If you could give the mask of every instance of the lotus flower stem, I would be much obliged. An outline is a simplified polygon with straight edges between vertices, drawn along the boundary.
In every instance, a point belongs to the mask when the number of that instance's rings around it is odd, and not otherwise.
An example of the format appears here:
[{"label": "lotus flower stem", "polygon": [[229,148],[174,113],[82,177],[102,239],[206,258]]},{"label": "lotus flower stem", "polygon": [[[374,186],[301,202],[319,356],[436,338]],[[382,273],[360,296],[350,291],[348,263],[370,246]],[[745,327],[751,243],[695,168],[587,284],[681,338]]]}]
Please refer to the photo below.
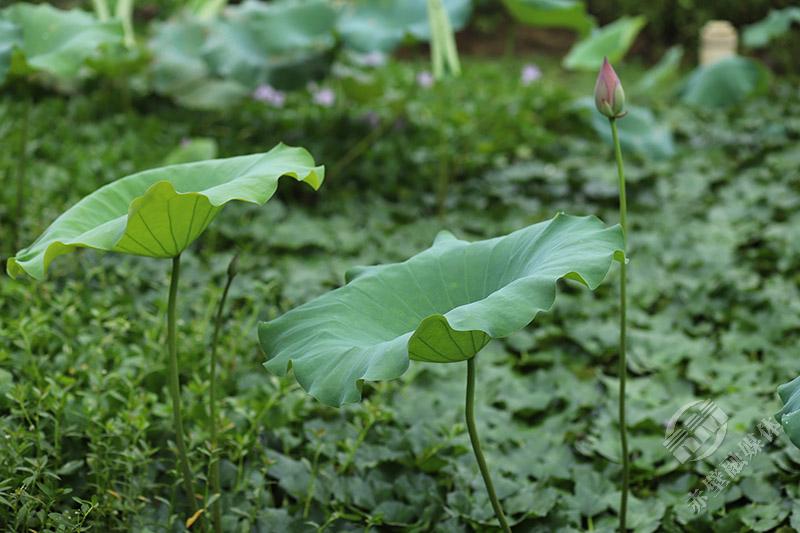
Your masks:
[{"label": "lotus flower stem", "polygon": [[467,427],[472,447],[490,499],[493,508],[499,523],[504,532],[511,533],[511,530],[508,524],[502,508],[496,495],[490,473],[483,455],[476,427],[474,413],[475,369],[475,355],[467,361],[467,378],[465,411]]},{"label": "lotus flower stem", "polygon": [[[619,425],[622,461],[622,484],[620,506],[620,531],[624,533],[627,529],[626,524],[628,494],[629,490],[629,459],[627,439],[626,416],[626,376],[627,372],[626,351],[626,314],[627,300],[626,295],[627,273],[626,258],[621,262],[620,271],[620,294],[619,317],[620,321],[618,375],[619,373]],[[609,118],[614,146],[619,180],[619,202],[620,224],[622,228],[625,246],[627,250],[627,209],[625,176],[621,148],[617,129],[616,118]]]},{"label": "lotus flower stem", "polygon": [[[221,495],[218,447],[217,388],[216,384],[217,364],[217,347],[219,333],[223,322],[222,317],[228,293],[236,273],[236,264],[238,256],[234,255],[230,263],[227,272],[227,280],[217,310],[212,338],[210,358],[209,395],[209,416],[211,439],[211,461],[209,467],[209,479],[213,494]],[[221,512],[221,506],[218,498],[213,504],[212,511],[214,529],[216,533],[222,533]]]},{"label": "lotus flower stem", "polygon": [[180,274],[180,253],[172,259],[172,270],[170,282],[167,315],[167,341],[169,356],[169,386],[172,402],[173,418],[176,435],[176,445],[178,452],[178,463],[182,474],[184,485],[192,515],[197,512],[197,505],[193,488],[192,474],[186,450],[184,435],[183,422],[180,404],[180,389],[176,339],[176,308],[177,292]]}]

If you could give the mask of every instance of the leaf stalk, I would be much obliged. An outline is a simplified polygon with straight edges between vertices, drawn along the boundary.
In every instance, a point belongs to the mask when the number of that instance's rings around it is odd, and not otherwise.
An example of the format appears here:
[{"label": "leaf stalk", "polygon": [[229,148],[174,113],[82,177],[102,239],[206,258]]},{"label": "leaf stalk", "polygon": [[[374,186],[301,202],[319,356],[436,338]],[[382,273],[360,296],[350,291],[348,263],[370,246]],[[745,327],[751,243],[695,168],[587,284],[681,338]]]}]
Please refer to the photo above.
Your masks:
[{"label": "leaf stalk", "polygon": [[172,268],[170,280],[169,295],[167,314],[167,344],[169,355],[169,387],[172,403],[173,419],[176,436],[176,445],[178,453],[178,465],[182,475],[190,512],[193,516],[198,509],[193,488],[192,474],[187,454],[184,436],[184,429],[180,401],[180,390],[179,373],[176,338],[176,310],[177,292],[180,275],[180,253],[172,258]]},{"label": "leaf stalk", "polygon": [[502,530],[507,533],[512,533],[502,508],[496,495],[494,487],[489,470],[483,455],[476,427],[474,412],[475,372],[475,355],[467,361],[467,377],[465,411],[466,422],[471,443],[487,492],[496,516]]}]

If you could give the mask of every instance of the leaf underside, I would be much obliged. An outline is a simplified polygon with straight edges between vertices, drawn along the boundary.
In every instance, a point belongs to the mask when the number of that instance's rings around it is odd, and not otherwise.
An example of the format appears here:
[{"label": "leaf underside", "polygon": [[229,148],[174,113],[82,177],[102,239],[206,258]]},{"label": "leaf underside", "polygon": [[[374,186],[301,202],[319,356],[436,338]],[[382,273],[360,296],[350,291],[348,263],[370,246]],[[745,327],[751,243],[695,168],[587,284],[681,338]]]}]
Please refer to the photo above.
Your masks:
[{"label": "leaf underside", "polygon": [[348,274],[348,284],[301,306],[272,321],[259,324],[261,345],[268,359],[264,366],[274,374],[285,375],[291,368],[302,388],[324,403],[336,406],[360,400],[362,382],[395,379],[407,370],[410,359],[429,362],[458,362],[474,357],[492,338],[505,337],[530,323],[539,312],[550,309],[555,299],[557,281],[562,278],[574,279],[593,289],[604,279],[615,257],[621,258],[622,234],[619,226],[607,227],[596,217],[575,217],[559,214],[553,219],[533,225],[502,237],[472,243],[460,240],[445,232],[440,233],[432,247],[402,263],[358,268]]},{"label": "leaf underside", "polygon": [[776,420],[780,422],[787,435],[795,446],[800,447],[800,375],[793,380],[778,387],[778,394],[784,407],[775,415]]},{"label": "leaf underside", "polygon": [[117,180],[88,195],[56,219],[32,245],[20,251],[7,262],[7,272],[12,278],[25,273],[37,279],[44,278],[48,267],[54,258],[80,247],[160,258],[174,257],[189,246],[206,228],[226,203],[236,200],[259,204],[265,203],[276,191],[279,177],[287,175],[318,189],[324,178],[324,168],[315,165],[313,158],[305,149],[290,147],[281,144],[266,153],[168,166],[138,173]]}]

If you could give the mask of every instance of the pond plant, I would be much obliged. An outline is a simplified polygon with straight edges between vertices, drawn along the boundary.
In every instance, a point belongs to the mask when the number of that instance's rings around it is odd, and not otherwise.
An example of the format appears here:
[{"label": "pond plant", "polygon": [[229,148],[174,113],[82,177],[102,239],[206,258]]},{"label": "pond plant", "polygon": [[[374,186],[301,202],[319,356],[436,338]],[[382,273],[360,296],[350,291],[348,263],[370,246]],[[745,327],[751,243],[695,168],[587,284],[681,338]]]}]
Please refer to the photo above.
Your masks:
[{"label": "pond plant", "polygon": [[259,335],[268,370],[282,377],[291,369],[300,385],[310,394],[327,405],[336,406],[361,400],[363,382],[396,379],[406,372],[411,360],[430,363],[466,363],[465,417],[471,445],[498,523],[505,532],[510,530],[482,452],[474,415],[477,354],[493,339],[505,337],[531,323],[539,312],[549,310],[555,301],[557,281],[565,277],[593,289],[604,280],[614,260],[622,259],[623,237],[620,226],[607,227],[596,217],[576,217],[560,214],[548,221],[540,222],[501,237],[473,242],[461,241],[448,232],[440,232],[432,247],[401,263],[356,268],[346,273],[347,284],[259,326]]},{"label": "pond plant", "polygon": [[[210,443],[211,457],[208,477],[211,490],[216,495],[221,495],[218,441],[217,389],[218,341],[223,322],[223,313],[230,288],[238,272],[238,253],[231,260],[227,269],[226,280],[215,317],[210,349],[209,396]],[[212,505],[212,519],[215,532],[221,533],[222,527],[221,507],[218,497]]]},{"label": "pond plant", "polygon": [[[199,237],[227,203],[235,200],[262,205],[275,193],[280,176],[288,176],[306,183],[316,190],[324,180],[324,168],[316,165],[311,155],[305,149],[280,145],[264,153],[162,167],[141,172],[122,178],[104,186],[82,199],[56,219],[35,242],[8,260],[7,273],[12,277],[26,274],[38,280],[44,279],[50,263],[57,257],[81,247],[172,260],[167,313],[167,350],[169,357],[169,388],[172,404],[178,462],[193,522],[199,515],[185,443],[181,405],[176,330],[176,309],[182,252]],[[210,411],[216,414],[215,405]]]},{"label": "pond plant", "polygon": [[[616,120],[625,116],[625,95],[621,82],[608,60],[604,58],[597,80],[594,92],[595,103],[599,112],[608,118],[611,130],[618,175],[619,191],[619,219],[624,241],[624,252],[627,253],[627,209],[625,176],[621,149]],[[627,267],[626,260],[620,261],[619,344],[618,372],[619,376],[619,426],[621,450],[622,478],[619,518],[620,522],[619,529],[622,532],[626,531],[627,504],[629,488],[629,461],[626,422],[626,377],[627,371],[626,348],[627,335],[626,322],[626,303]]]}]

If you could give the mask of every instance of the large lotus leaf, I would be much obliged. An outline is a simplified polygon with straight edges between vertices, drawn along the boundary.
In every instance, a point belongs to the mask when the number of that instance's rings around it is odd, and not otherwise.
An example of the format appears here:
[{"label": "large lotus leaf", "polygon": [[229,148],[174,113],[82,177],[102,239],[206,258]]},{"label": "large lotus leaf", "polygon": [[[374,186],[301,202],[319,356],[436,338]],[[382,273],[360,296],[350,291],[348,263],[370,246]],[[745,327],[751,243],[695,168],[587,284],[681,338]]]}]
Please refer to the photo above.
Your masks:
[{"label": "large lotus leaf", "polygon": [[12,278],[24,273],[41,280],[53,258],[81,247],[153,257],[173,257],[189,246],[204,230],[226,203],[234,200],[262,204],[274,194],[280,177],[286,175],[305,182],[317,190],[324,178],[324,168],[316,166],[312,157],[306,150],[280,144],[266,153],[162,167],[124,177],[101,188],[84,198],[56,219],[30,247],[22,250],[8,261],[7,272]]},{"label": "large lotus leaf", "polygon": [[518,20],[529,25],[541,27],[553,27],[574,29],[581,35],[587,35],[595,26],[594,18],[587,14],[585,4],[579,0],[502,0],[510,13]]},{"label": "large lotus leaf", "polygon": [[36,5],[19,3],[0,12],[0,18],[16,25],[21,33],[21,40],[17,46],[24,59],[24,70],[18,74],[24,74],[31,71],[42,71],[57,77],[69,79],[77,76],[85,61],[98,53],[99,49],[106,45],[121,45],[123,41],[123,30],[120,21],[99,22],[93,15],[80,10],[63,11],[45,4]]},{"label": "large lotus leaf", "polygon": [[800,447],[800,375],[793,380],[778,387],[778,392],[780,399],[783,404],[783,408],[775,415],[776,420],[780,422],[785,432],[795,446]]},{"label": "large lotus leaf", "polygon": [[745,46],[752,48],[760,48],[766,46],[770,41],[787,33],[793,23],[800,23],[800,7],[789,7],[779,10],[771,10],[766,18],[746,27],[743,32],[743,42]]},{"label": "large lotus leaf", "polygon": [[301,86],[311,78],[324,74],[330,63],[328,56],[335,43],[333,32],[336,18],[335,12],[326,0],[288,1],[266,4],[251,0],[238,6],[227,9],[225,16],[212,24],[204,52],[208,62],[215,74],[225,79],[231,79],[251,89],[262,83],[269,83],[280,88],[292,88]]},{"label": "large lotus leaf", "polygon": [[351,272],[346,285],[299,307],[272,321],[260,324],[259,333],[262,348],[267,356],[266,369],[283,376],[291,368],[301,386],[320,401],[334,406],[359,400],[362,382],[397,378],[405,372],[411,360],[434,362],[456,362],[471,358],[493,338],[505,337],[530,323],[540,311],[548,310],[554,302],[557,280],[570,277],[593,289],[604,279],[616,254],[622,249],[622,235],[619,226],[608,228],[596,217],[574,217],[561,214],[550,220],[536,224],[502,237],[469,243],[442,232],[432,247],[402,263],[360,268]]},{"label": "large lotus leaf", "polygon": [[575,44],[564,59],[563,64],[567,69],[597,71],[606,56],[611,63],[621,60],[629,49],[640,31],[646,23],[646,19],[641,16],[636,17],[622,17],[614,22],[594,31],[591,35]]},{"label": "large lotus leaf", "polygon": [[770,77],[769,71],[759,62],[749,58],[735,56],[695,70],[690,76],[683,88],[681,98],[686,103],[700,107],[711,108],[723,108],[735,105],[754,95],[761,93],[768,88]]},{"label": "large lotus leaf", "polygon": [[[361,52],[379,51],[388,53],[394,50],[407,37],[423,40],[430,40],[431,34],[427,8],[427,0],[404,0],[400,2],[393,0],[354,0],[345,7],[338,20],[337,28],[346,46]],[[442,0],[454,32],[462,29],[468,21],[472,8],[470,0]]]}]

